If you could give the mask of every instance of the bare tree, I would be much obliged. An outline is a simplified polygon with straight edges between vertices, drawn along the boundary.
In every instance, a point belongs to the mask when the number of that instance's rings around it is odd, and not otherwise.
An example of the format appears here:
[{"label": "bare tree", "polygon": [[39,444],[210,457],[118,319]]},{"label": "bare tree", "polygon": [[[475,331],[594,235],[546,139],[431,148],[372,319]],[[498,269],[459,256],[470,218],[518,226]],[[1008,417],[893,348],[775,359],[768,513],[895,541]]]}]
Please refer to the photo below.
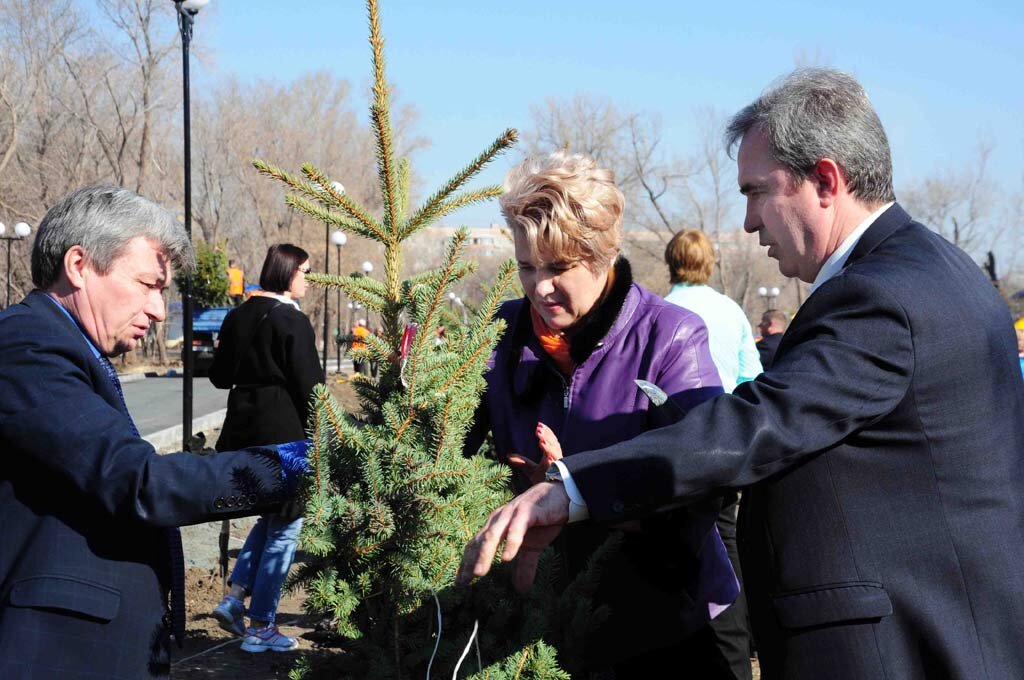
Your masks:
[{"label": "bare tree", "polygon": [[[132,66],[134,86],[126,92],[130,98],[140,97],[136,110],[141,119],[138,123],[139,131],[135,159],[136,175],[134,185],[137,193],[146,191],[151,158],[152,137],[155,113],[159,100],[156,93],[167,82],[167,58],[175,48],[177,32],[174,28],[174,10],[170,3],[154,0],[99,0],[99,5],[104,14],[117,29],[122,46],[114,45],[114,50]],[[124,88],[120,88],[113,96],[125,96]]]},{"label": "bare tree", "polygon": [[961,170],[947,169],[920,179],[901,191],[901,201],[915,217],[973,256],[980,257],[996,243],[1007,226],[992,219],[997,205],[995,184],[988,177],[988,167],[994,146],[988,142],[979,142],[972,162]]}]

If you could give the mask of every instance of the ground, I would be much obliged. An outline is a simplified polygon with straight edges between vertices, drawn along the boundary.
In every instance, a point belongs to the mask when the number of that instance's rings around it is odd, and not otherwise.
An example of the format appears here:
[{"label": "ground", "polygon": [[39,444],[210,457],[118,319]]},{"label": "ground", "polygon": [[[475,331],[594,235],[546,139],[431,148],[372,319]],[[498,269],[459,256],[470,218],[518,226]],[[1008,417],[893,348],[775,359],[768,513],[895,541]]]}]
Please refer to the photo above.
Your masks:
[{"label": "ground", "polygon": [[[183,650],[175,650],[172,671],[172,680],[273,680],[286,678],[298,654],[310,652],[315,645],[305,636],[313,630],[313,622],[303,611],[304,596],[302,592],[284,593],[279,604],[278,621],[283,633],[299,640],[299,650],[295,652],[253,654],[241,651],[238,638],[220,629],[210,614],[225,592],[216,564],[219,523],[186,528],[183,533],[186,557],[191,565],[186,572],[186,608],[188,613],[185,644]],[[340,381],[333,374],[329,384],[340,405],[348,411],[356,410],[358,404],[354,392],[343,376]],[[253,521],[237,520],[231,523],[231,564]],[[219,431],[205,432],[208,442],[216,441]]]},{"label": "ground", "polygon": [[[239,646],[240,640],[220,629],[210,613],[226,591],[216,566],[217,540],[220,522],[186,528],[183,532],[186,556],[190,565],[186,575],[186,604],[188,613],[186,639],[183,650],[175,650],[171,676],[173,680],[272,680],[285,679],[299,654],[317,653],[312,639],[315,620],[305,614],[303,607],[304,595],[301,591],[283,594],[278,611],[278,621],[283,633],[299,640],[298,651],[283,653],[265,652],[261,654],[244,653]],[[348,411],[354,411],[359,404],[345,377],[339,380],[332,376],[330,386],[340,405]],[[230,553],[232,562],[251,525],[253,520],[237,520],[230,523]],[[207,441],[215,441],[219,431],[206,432]],[[760,675],[755,663],[753,680],[758,680]]]}]

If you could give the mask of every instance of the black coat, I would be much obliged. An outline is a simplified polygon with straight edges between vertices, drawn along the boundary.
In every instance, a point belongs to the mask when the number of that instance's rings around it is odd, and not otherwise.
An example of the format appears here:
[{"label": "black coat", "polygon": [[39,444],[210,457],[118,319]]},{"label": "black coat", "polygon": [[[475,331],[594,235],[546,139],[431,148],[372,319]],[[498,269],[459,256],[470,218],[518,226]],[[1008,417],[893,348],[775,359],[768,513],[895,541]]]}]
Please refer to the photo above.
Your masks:
[{"label": "black coat", "polygon": [[763,336],[756,344],[762,366],[764,370],[769,370],[780,342],[784,334],[782,333],[774,333]]},{"label": "black coat", "polygon": [[311,393],[314,386],[325,379],[315,345],[313,329],[307,317],[292,305],[264,296],[255,296],[228,314],[221,328],[218,347],[210,371],[210,380],[217,388],[230,389],[226,419],[217,446],[217,450],[229,450],[257,443],[282,443],[305,438]]},{"label": "black coat", "polygon": [[617,445],[564,460],[596,520],[613,522],[704,497],[713,490],[748,486],[740,512],[740,551],[751,618],[765,680],[900,678],[1024,679],[1024,384],[1019,378],[1009,311],[988,280],[967,255],[893,205],[868,228],[851,253],[844,269],[809,296],[783,337],[770,370],[727,394],[694,407],[682,421]]},{"label": "black coat", "polygon": [[169,638],[164,616],[171,576],[165,528],[274,511],[287,499],[275,447],[205,456],[189,454],[160,455],[136,434],[119,394],[77,326],[43,292],[36,291],[0,315],[0,677],[4,679],[135,680],[169,674]]}]

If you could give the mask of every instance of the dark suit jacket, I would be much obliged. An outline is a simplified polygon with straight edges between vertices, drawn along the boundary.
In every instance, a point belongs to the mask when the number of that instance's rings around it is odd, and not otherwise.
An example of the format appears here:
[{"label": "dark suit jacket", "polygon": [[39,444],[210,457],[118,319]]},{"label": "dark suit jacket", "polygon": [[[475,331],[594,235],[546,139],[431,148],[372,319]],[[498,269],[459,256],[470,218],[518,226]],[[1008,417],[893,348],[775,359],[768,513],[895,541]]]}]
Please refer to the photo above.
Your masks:
[{"label": "dark suit jacket", "polygon": [[756,344],[762,366],[764,370],[768,370],[773,360],[779,344],[784,334],[782,333],[774,333],[762,337]]},{"label": "dark suit jacket", "polygon": [[307,316],[293,306],[270,298],[258,296],[229,312],[221,328],[218,345],[209,378],[215,386],[224,389],[231,388],[226,418],[217,446],[218,450],[230,450],[258,443],[274,444],[304,439],[311,392],[315,385],[324,381],[324,374],[315,346],[313,329]]},{"label": "dark suit jacket", "polygon": [[1016,376],[1013,333],[1008,310],[980,269],[965,254],[894,206],[865,231],[842,272],[811,294],[787,330],[770,371],[734,391],[695,407],[682,422],[609,448],[564,460],[597,521],[615,521],[700,498],[716,490],[749,486],[742,503],[740,551],[752,621],[765,679],[1024,678],[1024,384]]},{"label": "dark suit jacket", "polygon": [[7,680],[37,678],[134,680],[168,673],[168,633],[165,616],[170,570],[165,528],[274,510],[286,499],[276,449],[269,447],[205,457],[189,454],[158,455],[148,443],[136,436],[117,392],[74,322],[37,290],[0,315],[0,678]]}]

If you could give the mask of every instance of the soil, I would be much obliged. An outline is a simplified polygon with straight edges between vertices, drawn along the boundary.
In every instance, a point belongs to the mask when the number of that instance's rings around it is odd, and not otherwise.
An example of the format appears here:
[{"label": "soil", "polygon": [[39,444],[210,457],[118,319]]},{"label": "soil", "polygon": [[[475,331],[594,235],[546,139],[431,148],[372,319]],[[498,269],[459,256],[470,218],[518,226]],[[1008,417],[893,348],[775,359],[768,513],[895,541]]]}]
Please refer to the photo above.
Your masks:
[{"label": "soil", "polygon": [[[298,650],[285,653],[265,652],[257,655],[240,650],[240,639],[221,629],[210,613],[224,595],[225,589],[218,567],[220,522],[183,528],[184,549],[188,568],[186,574],[186,639],[182,650],[174,650],[171,677],[175,680],[273,680],[286,678],[299,654],[316,653],[311,636],[316,620],[304,613],[305,594],[301,590],[283,593],[278,607],[278,622],[282,633],[298,640]],[[358,410],[358,400],[349,382],[350,374],[330,375],[329,387],[341,407],[350,412]],[[241,519],[230,522],[229,558],[229,573],[254,519]],[[215,441],[220,431],[215,429],[204,432],[208,441]],[[295,561],[301,561],[303,556],[300,550]]]}]

